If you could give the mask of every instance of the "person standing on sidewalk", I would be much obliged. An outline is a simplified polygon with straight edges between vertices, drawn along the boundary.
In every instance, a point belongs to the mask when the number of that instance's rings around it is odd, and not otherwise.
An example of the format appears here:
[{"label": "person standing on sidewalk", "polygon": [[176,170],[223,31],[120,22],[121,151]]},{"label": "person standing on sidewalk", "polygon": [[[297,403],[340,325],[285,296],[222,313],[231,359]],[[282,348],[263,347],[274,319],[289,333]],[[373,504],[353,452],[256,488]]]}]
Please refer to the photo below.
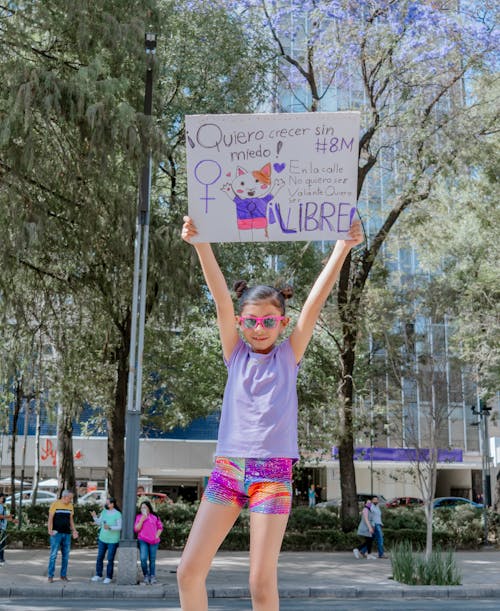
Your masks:
[{"label": "person standing on sidewalk", "polygon": [[250,287],[243,279],[234,284],[234,292],[239,301],[236,312],[231,293],[210,244],[196,239],[198,232],[192,219],[186,215],[181,238],[194,246],[209,290],[215,302],[222,353],[228,374],[223,400],[214,467],[196,515],[177,570],[181,610],[186,611],[206,611],[208,607],[206,580],[213,558],[247,502],[250,512],[250,589],[253,610],[279,611],[278,560],[292,504],[292,467],[299,457],[297,437],[297,377],[299,368],[323,307],[335,284],[342,266],[351,249],[363,241],[360,221],[354,221],[345,239],[337,241],[332,253],[315,282],[303,306],[294,329],[286,339],[281,339],[291,319],[285,315],[286,301],[294,293],[291,287],[278,288],[261,284]]},{"label": "person standing on sidewalk", "polygon": [[50,536],[50,553],[48,569],[48,580],[51,584],[54,580],[55,568],[57,553],[61,548],[61,569],[60,576],[62,581],[68,581],[67,572],[71,543],[71,537],[78,539],[78,533],[73,522],[74,509],[72,501],[73,497],[73,493],[67,489],[62,491],[61,498],[53,502],[49,508],[48,525],[48,532]]},{"label": "person standing on sidewalk", "polygon": [[9,512],[5,504],[5,494],[0,493],[0,566],[3,566],[5,564],[4,551],[6,546],[7,534],[7,525],[8,521],[15,523],[18,521],[12,517]]},{"label": "person standing on sidewalk", "polygon": [[370,558],[371,556],[372,544],[374,532],[374,527],[371,518],[371,511],[372,505],[371,501],[367,501],[363,507],[361,519],[358,527],[357,534],[362,537],[364,540],[363,544],[358,548],[353,549],[354,556],[358,559],[362,556],[364,558]]},{"label": "person standing on sidewalk", "polygon": [[[105,504],[105,507],[98,517],[94,510],[91,513],[94,523],[100,526],[98,538],[98,551],[96,563],[96,574],[92,577],[91,581],[97,582],[101,581],[105,584],[111,583],[113,577],[114,561],[115,555],[119,545],[120,533],[122,526],[122,515],[117,506],[115,498],[108,497]],[[108,557],[106,576],[103,581],[103,566],[106,553]]]},{"label": "person standing on sidewalk", "polygon": [[163,529],[162,522],[153,509],[152,504],[148,501],[142,501],[140,508],[140,514],[137,515],[135,520],[134,529],[138,536],[141,566],[144,577],[143,585],[153,584],[157,582],[155,566],[156,556],[160,541],[160,536]]},{"label": "person standing on sidewalk", "polygon": [[316,504],[316,492],[315,485],[311,484],[308,491],[308,504],[309,508],[314,508]]},{"label": "person standing on sidewalk", "polygon": [[378,551],[378,558],[382,559],[386,559],[387,557],[384,553],[384,545],[383,526],[381,512],[379,505],[379,500],[377,496],[374,496],[371,501],[371,519],[373,526],[374,530],[373,537],[377,545]]}]

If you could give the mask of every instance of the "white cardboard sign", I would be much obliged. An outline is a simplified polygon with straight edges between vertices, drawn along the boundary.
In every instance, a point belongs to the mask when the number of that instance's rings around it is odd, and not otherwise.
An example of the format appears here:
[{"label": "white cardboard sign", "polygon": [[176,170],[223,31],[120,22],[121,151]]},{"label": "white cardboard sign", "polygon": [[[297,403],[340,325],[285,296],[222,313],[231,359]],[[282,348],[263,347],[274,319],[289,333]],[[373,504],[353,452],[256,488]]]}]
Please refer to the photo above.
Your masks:
[{"label": "white cardboard sign", "polygon": [[345,237],[356,211],[360,116],[358,112],[338,112],[332,113],[254,114],[224,115],[186,115],[186,137],[189,214],[193,219],[199,233],[196,241],[213,242],[243,242],[317,240],[333,240]]}]

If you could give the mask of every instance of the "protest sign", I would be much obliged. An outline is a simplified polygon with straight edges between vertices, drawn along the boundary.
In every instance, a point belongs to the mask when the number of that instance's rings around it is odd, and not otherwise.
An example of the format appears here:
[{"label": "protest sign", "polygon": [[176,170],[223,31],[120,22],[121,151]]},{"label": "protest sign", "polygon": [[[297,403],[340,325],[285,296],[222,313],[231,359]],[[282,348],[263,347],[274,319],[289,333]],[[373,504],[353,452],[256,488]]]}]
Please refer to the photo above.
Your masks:
[{"label": "protest sign", "polygon": [[356,112],[329,113],[206,115],[186,115],[186,136],[189,212],[199,232],[195,241],[209,242],[331,240],[345,237],[356,211],[360,114]]}]

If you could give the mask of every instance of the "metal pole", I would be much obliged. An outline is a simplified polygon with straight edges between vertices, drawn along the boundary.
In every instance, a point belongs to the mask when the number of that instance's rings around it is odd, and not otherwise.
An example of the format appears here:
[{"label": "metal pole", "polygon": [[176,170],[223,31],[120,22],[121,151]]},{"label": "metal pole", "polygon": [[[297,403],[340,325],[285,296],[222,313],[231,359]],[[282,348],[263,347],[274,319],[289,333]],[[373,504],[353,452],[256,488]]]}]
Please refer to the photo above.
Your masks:
[{"label": "metal pole", "polygon": [[485,541],[485,545],[489,545],[488,535],[489,537],[488,509],[491,505],[491,493],[490,470],[489,438],[488,423],[488,418],[491,408],[487,406],[484,400],[480,400],[480,409],[481,417],[483,420],[483,445],[484,461],[483,484],[483,506]]},{"label": "metal pole", "polygon": [[491,487],[490,464],[489,430],[488,423],[488,419],[491,408],[486,406],[486,404],[481,399],[481,406],[484,428],[484,436],[485,474],[485,489],[484,498],[485,503],[489,508],[491,505]]},{"label": "metal pole", "polygon": [[[117,583],[135,585],[137,581],[137,548],[133,528],[136,512],[140,425],[142,394],[142,363],[144,339],[148,252],[152,156],[149,150],[146,162],[141,173],[139,190],[134,259],[134,267],[131,324],[131,333],[127,403],[123,507],[123,525],[120,546],[120,562]],[[148,33],[145,38],[147,61],[144,107],[144,114],[149,117],[152,113],[153,68],[156,45],[156,34]]]},{"label": "metal pole", "polygon": [[[487,491],[487,465],[486,458],[488,450],[487,445],[487,440],[484,425],[482,428],[482,448],[483,452],[482,463],[483,470],[482,474],[483,500],[483,515],[484,537],[484,545],[488,545],[488,540],[489,528],[488,524]],[[480,420],[485,422],[485,416],[480,406],[479,414]],[[479,425],[484,424],[481,421]]]},{"label": "metal pole", "polygon": [[479,399],[479,410],[473,405],[471,409],[473,413],[479,416],[478,424],[480,429],[480,436],[482,460],[482,477],[483,499],[483,516],[484,538],[484,545],[489,546],[488,536],[489,534],[488,513],[488,508],[491,504],[491,487],[489,469],[489,464],[490,460],[489,453],[489,445],[488,418],[491,408],[487,406],[483,399]]}]

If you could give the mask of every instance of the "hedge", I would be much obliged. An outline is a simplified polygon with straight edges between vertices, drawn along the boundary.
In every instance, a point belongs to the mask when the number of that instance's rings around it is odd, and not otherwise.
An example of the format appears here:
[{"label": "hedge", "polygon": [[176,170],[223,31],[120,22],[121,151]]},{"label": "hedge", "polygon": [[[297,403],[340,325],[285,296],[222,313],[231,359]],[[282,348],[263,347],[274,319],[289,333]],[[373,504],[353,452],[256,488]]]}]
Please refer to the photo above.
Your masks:
[{"label": "hedge", "polygon": [[[333,507],[311,509],[306,506],[292,509],[284,539],[282,549],[288,551],[340,551],[351,550],[359,544],[360,540],[356,533],[356,528],[348,532],[342,532],[337,508]],[[482,543],[483,533],[482,512],[460,507],[455,510],[442,510],[435,512],[433,542],[443,548],[468,549],[477,547]],[[424,548],[426,539],[426,525],[423,509],[401,508],[383,511],[385,544],[389,548],[398,542],[409,542],[417,549]],[[161,549],[178,550],[182,549],[189,533],[198,505],[179,502],[171,505],[160,506],[157,511],[164,524],[160,545]],[[27,508],[23,512],[23,524],[21,530],[9,525],[9,544],[21,543],[26,547],[47,547],[49,543],[47,532],[48,504]],[[92,523],[91,510],[98,512],[102,509],[98,506],[75,506],[75,520],[79,533],[79,540],[75,544],[82,547],[96,546],[98,528]],[[228,551],[249,550],[249,511],[244,509],[220,549]],[[491,511],[490,536],[494,541],[499,525],[498,516]]]}]

